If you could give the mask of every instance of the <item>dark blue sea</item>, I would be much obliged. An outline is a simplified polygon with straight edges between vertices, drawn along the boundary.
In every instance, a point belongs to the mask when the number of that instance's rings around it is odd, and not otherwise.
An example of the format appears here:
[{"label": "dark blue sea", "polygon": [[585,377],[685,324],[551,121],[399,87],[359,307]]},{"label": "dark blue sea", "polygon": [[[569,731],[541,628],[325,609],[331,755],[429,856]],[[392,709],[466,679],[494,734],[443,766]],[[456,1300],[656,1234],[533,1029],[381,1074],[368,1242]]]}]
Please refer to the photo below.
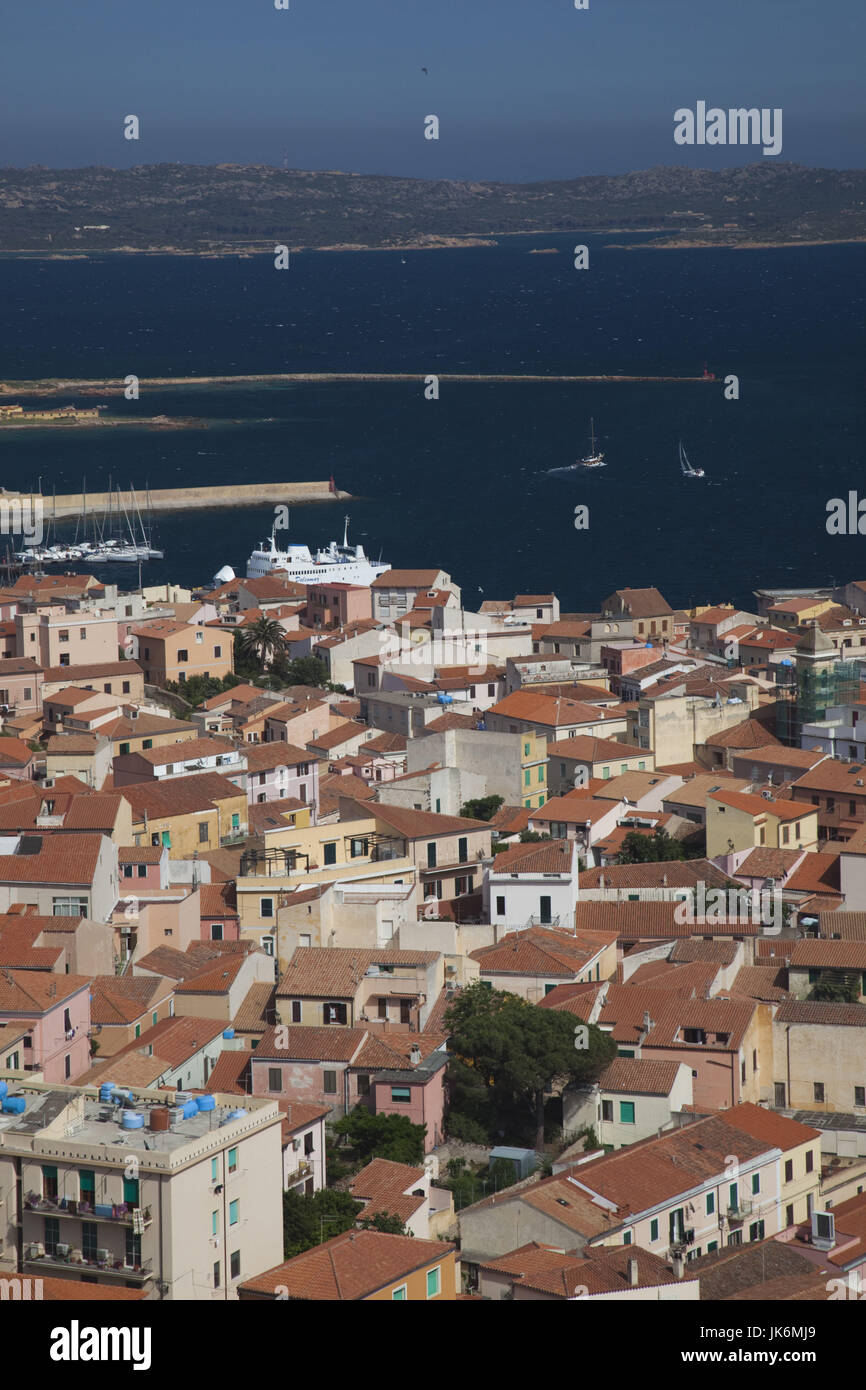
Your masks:
[{"label": "dark blue sea", "polygon": [[[463,586],[465,602],[555,589],[565,610],[591,610],[615,587],[656,584],[674,606],[730,600],[752,608],[754,587],[810,585],[866,577],[866,538],[827,535],[827,501],[865,486],[863,444],[866,437],[864,291],[865,246],[849,245],[746,251],[650,250],[621,235],[590,238],[590,270],[573,269],[573,235],[504,238],[494,247],[405,252],[293,254],[289,270],[275,271],[272,256],[211,260],[123,255],[78,261],[0,260],[0,378],[11,379],[313,372],[417,372],[417,382],[149,391],[136,402],[105,396],[112,413],[204,416],[208,428],[171,432],[137,429],[0,433],[0,483],[10,489],[41,485],[43,493],[105,489],[109,479],[135,488],[334,477],[354,501],[293,508],[290,538],[318,546],[342,534],[342,512],[350,514],[350,537],[396,566],[442,566]],[[147,565],[145,582],[203,583],[225,562],[242,574],[252,544],[270,529],[272,508],[160,515],[156,537],[167,558]],[[438,401],[424,399],[423,376],[448,372],[604,373],[698,376],[707,361],[716,384],[442,384]],[[609,466],[563,479],[548,473],[585,453],[591,416]],[[706,480],[683,480],[676,455],[680,437]],[[103,578],[135,586],[132,566],[102,567]],[[721,380],[730,372],[739,377],[740,400],[726,401]],[[590,507],[589,530],[574,530],[575,505]],[[560,254],[528,254],[547,246]]]}]

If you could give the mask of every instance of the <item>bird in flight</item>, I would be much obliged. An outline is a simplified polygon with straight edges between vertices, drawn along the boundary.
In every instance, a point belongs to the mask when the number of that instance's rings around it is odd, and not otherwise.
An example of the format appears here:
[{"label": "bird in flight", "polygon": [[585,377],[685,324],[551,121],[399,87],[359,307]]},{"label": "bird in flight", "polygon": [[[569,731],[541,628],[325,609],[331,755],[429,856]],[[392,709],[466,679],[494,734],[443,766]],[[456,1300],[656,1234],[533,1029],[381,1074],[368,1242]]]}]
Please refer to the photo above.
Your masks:
[{"label": "bird in flight", "polygon": [[428,70],[427,67],[422,67],[421,70],[423,73],[428,74]]}]

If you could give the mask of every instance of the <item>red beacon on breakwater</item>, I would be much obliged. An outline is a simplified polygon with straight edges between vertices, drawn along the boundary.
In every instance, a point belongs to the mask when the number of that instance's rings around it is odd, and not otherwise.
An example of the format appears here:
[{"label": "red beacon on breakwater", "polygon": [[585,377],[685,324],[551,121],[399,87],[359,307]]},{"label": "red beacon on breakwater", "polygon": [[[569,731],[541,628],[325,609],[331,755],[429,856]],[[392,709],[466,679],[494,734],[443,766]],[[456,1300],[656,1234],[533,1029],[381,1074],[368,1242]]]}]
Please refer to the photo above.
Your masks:
[{"label": "red beacon on breakwater", "polygon": [[707,381],[715,381],[715,374],[709,371],[706,361],[703,367],[702,380]]}]

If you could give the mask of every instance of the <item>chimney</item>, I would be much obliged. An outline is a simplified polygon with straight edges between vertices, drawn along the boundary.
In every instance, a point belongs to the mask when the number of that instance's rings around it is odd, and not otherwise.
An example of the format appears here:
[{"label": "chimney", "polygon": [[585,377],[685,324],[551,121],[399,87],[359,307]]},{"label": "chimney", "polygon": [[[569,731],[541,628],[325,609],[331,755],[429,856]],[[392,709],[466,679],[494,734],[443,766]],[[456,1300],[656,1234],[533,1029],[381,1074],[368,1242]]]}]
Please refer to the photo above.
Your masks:
[{"label": "chimney", "polygon": [[413,1066],[417,1066],[421,1060],[421,1050],[417,1043],[414,1043],[410,1051],[410,1061]]},{"label": "chimney", "polygon": [[684,1273],[684,1260],[682,1256],[678,1254],[673,1256],[672,1261],[672,1269],[674,1276],[677,1280],[682,1280]]},{"label": "chimney", "polygon": [[638,1263],[637,1258],[630,1258],[628,1261],[628,1271],[629,1283],[631,1287],[637,1287],[639,1282]]}]

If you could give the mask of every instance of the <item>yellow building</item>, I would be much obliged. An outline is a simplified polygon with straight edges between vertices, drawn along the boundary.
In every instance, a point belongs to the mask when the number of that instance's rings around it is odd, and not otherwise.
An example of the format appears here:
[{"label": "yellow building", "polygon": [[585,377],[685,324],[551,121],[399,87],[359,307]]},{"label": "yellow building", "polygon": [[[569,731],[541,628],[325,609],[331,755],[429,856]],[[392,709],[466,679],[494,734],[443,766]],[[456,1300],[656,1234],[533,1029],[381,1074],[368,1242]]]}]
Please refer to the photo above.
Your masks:
[{"label": "yellow building", "polygon": [[711,859],[745,849],[763,846],[774,848],[815,850],[818,842],[818,810],[803,802],[791,800],[777,800],[761,795],[720,789],[707,795],[706,812],[707,857]]},{"label": "yellow building", "polygon": [[138,846],[163,845],[169,847],[169,857],[175,859],[191,858],[195,854],[238,843],[246,837],[248,829],[248,807],[246,793],[217,772],[204,772],[182,777],[151,780],[123,787],[123,796],[131,804],[133,843]]},{"label": "yellow building", "polygon": [[239,1285],[239,1300],[382,1301],[452,1301],[456,1300],[458,1271],[454,1244],[365,1230],[345,1232]]}]

